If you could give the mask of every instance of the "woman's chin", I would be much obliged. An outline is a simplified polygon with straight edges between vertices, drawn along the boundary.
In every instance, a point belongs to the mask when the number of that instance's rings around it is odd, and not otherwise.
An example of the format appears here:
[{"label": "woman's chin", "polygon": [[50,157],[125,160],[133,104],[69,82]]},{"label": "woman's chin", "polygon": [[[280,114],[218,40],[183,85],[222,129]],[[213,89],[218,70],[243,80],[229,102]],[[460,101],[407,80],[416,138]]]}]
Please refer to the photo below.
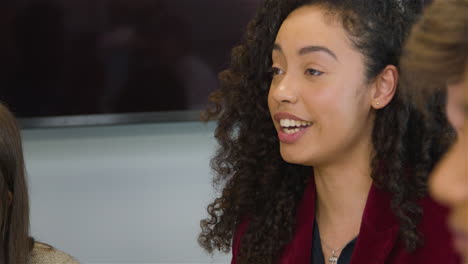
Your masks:
[{"label": "woman's chin", "polygon": [[313,166],[314,163],[310,157],[311,156],[303,155],[299,154],[301,153],[296,153],[282,150],[281,153],[281,155],[284,161],[288,163],[306,166]]}]

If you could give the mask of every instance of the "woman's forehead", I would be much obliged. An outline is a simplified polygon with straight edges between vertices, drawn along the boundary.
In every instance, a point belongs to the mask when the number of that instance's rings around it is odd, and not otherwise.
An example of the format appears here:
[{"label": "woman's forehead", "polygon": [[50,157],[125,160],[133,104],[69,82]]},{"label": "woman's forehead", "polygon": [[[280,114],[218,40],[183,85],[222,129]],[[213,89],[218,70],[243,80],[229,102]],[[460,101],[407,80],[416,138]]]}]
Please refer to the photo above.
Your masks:
[{"label": "woman's forehead", "polygon": [[283,51],[288,50],[296,53],[305,47],[315,46],[324,47],[333,52],[335,58],[350,55],[347,53],[357,53],[353,45],[349,39],[348,35],[341,23],[332,22],[328,19],[329,15],[327,10],[320,6],[312,5],[307,5],[299,8],[292,12],[283,22],[279,30],[275,40],[275,44],[281,47]]}]

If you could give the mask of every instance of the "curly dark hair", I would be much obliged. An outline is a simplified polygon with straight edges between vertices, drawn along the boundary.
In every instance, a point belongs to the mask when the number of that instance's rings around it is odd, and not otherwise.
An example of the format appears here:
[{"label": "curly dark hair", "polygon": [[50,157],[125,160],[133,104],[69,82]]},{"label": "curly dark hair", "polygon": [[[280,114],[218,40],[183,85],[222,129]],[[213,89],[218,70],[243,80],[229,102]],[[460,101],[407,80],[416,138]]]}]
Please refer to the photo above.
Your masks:
[{"label": "curly dark hair", "polygon": [[[210,164],[216,173],[213,184],[222,192],[208,207],[209,217],[201,221],[202,231],[198,239],[200,245],[209,252],[216,250],[229,251],[236,228],[247,217],[250,224],[242,239],[238,263],[275,263],[282,250],[292,239],[295,228],[297,206],[302,197],[311,172],[311,167],[286,163],[280,156],[278,139],[267,104],[268,91],[272,78],[270,71],[272,63],[271,53],[276,35],[282,23],[293,10],[305,5],[318,5],[326,9],[328,14],[342,23],[355,47],[365,56],[366,78],[370,83],[388,64],[398,66],[402,47],[411,26],[423,9],[422,1],[384,0],[266,0],[248,27],[247,33],[241,44],[233,49],[230,68],[220,74],[221,88],[210,96],[215,105],[207,114],[219,122],[215,134],[219,146],[216,154]],[[427,193],[426,189],[427,176],[434,163],[447,148],[448,144],[432,145],[432,138],[446,138],[447,132],[441,130],[421,138],[415,131],[420,131],[422,116],[397,89],[394,99],[383,109],[377,110],[372,135],[373,148],[377,150],[372,158],[372,179],[376,185],[392,194],[392,208],[400,223],[400,238],[410,251],[416,249],[423,240],[416,228],[423,213],[418,200]],[[439,108],[441,97],[437,97],[433,108]],[[440,123],[447,123],[445,116],[441,115]]]}]

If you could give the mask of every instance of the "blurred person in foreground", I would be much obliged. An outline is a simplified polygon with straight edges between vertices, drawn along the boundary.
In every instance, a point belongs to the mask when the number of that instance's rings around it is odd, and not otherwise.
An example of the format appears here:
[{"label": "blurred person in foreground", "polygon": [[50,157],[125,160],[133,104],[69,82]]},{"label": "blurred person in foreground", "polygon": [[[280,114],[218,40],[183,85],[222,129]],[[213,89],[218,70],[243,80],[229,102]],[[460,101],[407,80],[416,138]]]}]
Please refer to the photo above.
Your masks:
[{"label": "blurred person in foreground", "polygon": [[0,240],[0,264],[77,264],[78,262],[68,255],[48,245],[34,241],[30,236],[29,229],[29,203],[27,185],[25,174],[25,170],[20,129],[14,116],[4,105],[0,104]]},{"label": "blurred person in foreground", "polygon": [[456,133],[456,139],[451,149],[436,166],[433,171],[429,183],[432,196],[437,200],[451,209],[449,224],[454,236],[454,245],[464,258],[464,263],[468,263],[468,138],[468,61],[467,57],[468,45],[468,0],[442,0],[433,2],[420,21],[415,25],[408,41],[401,61],[402,73],[402,86],[413,98],[419,107],[425,114],[427,131],[438,129],[435,125],[439,117],[435,114],[427,111],[427,106],[439,96],[447,96],[444,114],[446,114]]}]

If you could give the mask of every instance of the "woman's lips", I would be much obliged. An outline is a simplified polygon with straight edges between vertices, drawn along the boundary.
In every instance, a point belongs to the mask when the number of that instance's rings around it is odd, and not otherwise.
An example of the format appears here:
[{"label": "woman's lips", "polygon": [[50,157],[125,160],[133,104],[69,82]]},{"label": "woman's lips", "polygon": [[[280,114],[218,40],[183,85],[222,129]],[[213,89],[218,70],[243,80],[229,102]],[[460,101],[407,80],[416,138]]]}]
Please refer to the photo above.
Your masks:
[{"label": "woman's lips", "polygon": [[285,112],[281,112],[274,114],[273,118],[279,126],[277,126],[279,140],[283,143],[291,144],[297,141],[313,124],[311,121],[307,121],[301,118],[300,118],[293,114]]},{"label": "woman's lips", "polygon": [[296,128],[295,127],[294,132],[290,132],[291,129],[286,129],[282,127],[281,126],[278,130],[278,135],[280,142],[288,144],[290,144],[294,143],[300,139],[302,135],[306,133],[306,131],[313,125],[309,125],[309,126],[298,128]]},{"label": "woman's lips", "polygon": [[455,247],[457,250],[458,251],[467,258],[468,258],[468,235],[467,233],[456,230],[455,230],[451,233],[453,233],[454,243]]},{"label": "woman's lips", "polygon": [[281,120],[284,119],[299,121],[310,122],[291,113],[287,112],[279,112],[273,115],[273,119],[277,122],[280,123]]},{"label": "woman's lips", "polygon": [[453,239],[455,248],[460,254],[464,256],[466,261],[468,261],[468,205],[468,201],[464,200],[458,203],[454,206],[451,209],[450,215],[448,220],[450,229],[453,235]]}]

